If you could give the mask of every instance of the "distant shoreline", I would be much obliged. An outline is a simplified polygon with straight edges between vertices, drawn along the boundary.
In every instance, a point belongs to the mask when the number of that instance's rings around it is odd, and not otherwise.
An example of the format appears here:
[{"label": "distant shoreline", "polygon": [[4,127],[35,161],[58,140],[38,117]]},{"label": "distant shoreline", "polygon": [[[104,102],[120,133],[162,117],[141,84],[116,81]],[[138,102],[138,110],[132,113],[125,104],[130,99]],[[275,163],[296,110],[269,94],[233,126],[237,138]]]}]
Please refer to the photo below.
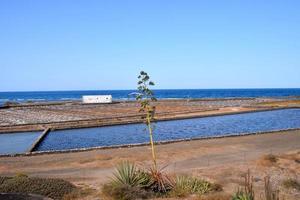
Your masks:
[{"label": "distant shoreline", "polygon": [[[296,98],[300,98],[300,88],[273,88],[267,89],[262,88],[258,89],[158,89],[154,90],[155,96],[159,99],[211,99],[234,98],[290,98],[294,97]],[[80,101],[83,95],[112,95],[113,99],[117,101],[133,100],[135,97],[129,94],[136,92],[136,90],[75,90],[73,91],[36,91],[4,92],[0,92],[0,104],[4,104],[6,101],[23,103],[30,102],[44,102],[67,101]]]}]

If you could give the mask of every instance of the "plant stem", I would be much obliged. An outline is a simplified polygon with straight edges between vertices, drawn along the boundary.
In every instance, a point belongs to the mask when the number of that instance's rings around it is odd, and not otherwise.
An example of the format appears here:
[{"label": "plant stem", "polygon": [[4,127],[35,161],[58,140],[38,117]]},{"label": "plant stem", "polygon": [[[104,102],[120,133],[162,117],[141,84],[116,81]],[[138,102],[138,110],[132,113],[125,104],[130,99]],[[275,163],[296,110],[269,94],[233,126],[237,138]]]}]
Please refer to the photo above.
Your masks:
[{"label": "plant stem", "polygon": [[147,112],[147,122],[149,131],[150,141],[152,153],[152,155],[155,171],[157,168],[156,157],[154,144],[153,140],[153,136],[151,124],[151,121],[149,112]]}]

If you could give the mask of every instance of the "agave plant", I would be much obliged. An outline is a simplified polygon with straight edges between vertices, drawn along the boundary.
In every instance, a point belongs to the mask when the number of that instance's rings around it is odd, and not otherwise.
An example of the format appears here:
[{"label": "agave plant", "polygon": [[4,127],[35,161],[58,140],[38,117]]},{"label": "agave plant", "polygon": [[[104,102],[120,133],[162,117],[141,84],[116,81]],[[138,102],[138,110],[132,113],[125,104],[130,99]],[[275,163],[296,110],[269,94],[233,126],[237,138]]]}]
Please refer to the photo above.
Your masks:
[{"label": "agave plant", "polygon": [[138,96],[137,94],[136,99],[140,104],[140,108],[139,112],[145,113],[145,117],[142,118],[146,120],[144,121],[148,128],[150,140],[150,141],[153,163],[155,170],[157,170],[156,154],[155,149],[153,138],[153,130],[152,121],[154,120],[155,110],[155,106],[151,104],[153,101],[157,101],[152,90],[151,91],[150,86],[154,86],[155,85],[153,81],[151,81],[149,76],[146,72],[142,71],[141,71],[139,76],[138,77]]},{"label": "agave plant", "polygon": [[165,173],[164,172],[164,168],[159,169],[157,168],[150,168],[150,176],[152,181],[151,182],[151,189],[156,192],[163,193],[165,193],[169,191],[174,188],[174,183],[172,179]]},{"label": "agave plant", "polygon": [[116,170],[112,179],[112,180],[111,184],[115,186],[126,185],[133,187],[149,187],[151,184],[151,178],[148,173],[138,169],[136,165],[127,161],[126,161],[124,162],[123,162],[116,167]]}]

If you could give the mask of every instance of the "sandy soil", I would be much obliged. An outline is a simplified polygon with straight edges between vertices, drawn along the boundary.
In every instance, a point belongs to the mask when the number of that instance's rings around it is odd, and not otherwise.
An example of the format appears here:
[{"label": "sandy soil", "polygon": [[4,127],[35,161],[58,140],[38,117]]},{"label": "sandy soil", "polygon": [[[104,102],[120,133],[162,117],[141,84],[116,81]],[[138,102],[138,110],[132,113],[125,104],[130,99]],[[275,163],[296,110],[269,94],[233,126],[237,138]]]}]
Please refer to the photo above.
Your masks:
[{"label": "sandy soil", "polygon": [[[186,173],[205,178],[214,182],[222,184],[225,192],[231,193],[237,189],[238,185],[242,183],[242,176],[249,168],[255,178],[255,187],[261,190],[263,185],[263,177],[269,175],[273,178],[280,188],[282,180],[290,177],[299,179],[300,169],[300,130],[287,131],[257,135],[191,141],[167,144],[157,146],[158,157],[160,166],[167,166],[168,173]],[[28,174],[32,176],[64,178],[78,185],[85,185],[94,188],[99,189],[103,183],[107,182],[113,171],[113,166],[123,160],[135,161],[142,166],[148,167],[151,160],[150,150],[148,146],[139,147],[99,150],[71,153],[44,155],[39,155],[27,157],[6,157],[0,158],[0,175],[13,175],[20,172]],[[285,191],[285,199],[300,199],[299,191]],[[269,163],[261,158],[270,153],[278,156],[279,160],[275,163]]]}]

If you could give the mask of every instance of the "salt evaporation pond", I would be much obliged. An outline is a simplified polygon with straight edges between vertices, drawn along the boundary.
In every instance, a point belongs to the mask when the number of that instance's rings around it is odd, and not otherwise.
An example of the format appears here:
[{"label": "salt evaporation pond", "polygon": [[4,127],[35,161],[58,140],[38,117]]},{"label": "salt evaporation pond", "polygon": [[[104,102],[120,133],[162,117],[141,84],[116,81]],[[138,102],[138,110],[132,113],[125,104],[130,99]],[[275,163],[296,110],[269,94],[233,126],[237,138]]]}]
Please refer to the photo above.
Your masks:
[{"label": "salt evaporation pond", "polygon": [[22,133],[16,133],[0,134],[0,154],[9,154],[22,153],[27,151],[34,142],[39,136],[42,133],[40,132],[24,132]]},{"label": "salt evaporation pond", "polygon": [[[236,135],[248,133],[266,132],[270,131],[290,129],[300,128],[300,109],[285,109],[279,110],[268,111],[249,113],[210,117],[178,120],[168,121],[163,121],[155,123],[155,132],[154,137],[156,141],[176,140],[180,139],[201,138],[216,136]],[[121,145],[141,143],[148,143],[149,137],[146,128],[144,124],[130,124],[128,125],[121,125],[93,128],[89,128],[62,130],[50,132],[40,144],[36,151],[66,150],[82,148],[101,147],[116,145]],[[25,152],[39,136],[42,132],[27,132],[25,133],[0,134],[0,154],[12,154]]]},{"label": "salt evaporation pond", "polygon": [[[154,137],[156,141],[176,140],[181,139],[206,137],[217,136],[235,135],[247,133],[265,132],[270,131],[289,129],[300,128],[300,109],[285,109],[279,110],[258,112],[201,118],[188,119],[168,121],[163,121],[155,123],[155,132]],[[105,127],[63,130],[51,132],[39,146],[37,151],[62,150],[93,147],[130,144],[141,143],[145,143],[149,141],[149,137],[144,124],[130,124],[128,125],[121,125]]]}]

